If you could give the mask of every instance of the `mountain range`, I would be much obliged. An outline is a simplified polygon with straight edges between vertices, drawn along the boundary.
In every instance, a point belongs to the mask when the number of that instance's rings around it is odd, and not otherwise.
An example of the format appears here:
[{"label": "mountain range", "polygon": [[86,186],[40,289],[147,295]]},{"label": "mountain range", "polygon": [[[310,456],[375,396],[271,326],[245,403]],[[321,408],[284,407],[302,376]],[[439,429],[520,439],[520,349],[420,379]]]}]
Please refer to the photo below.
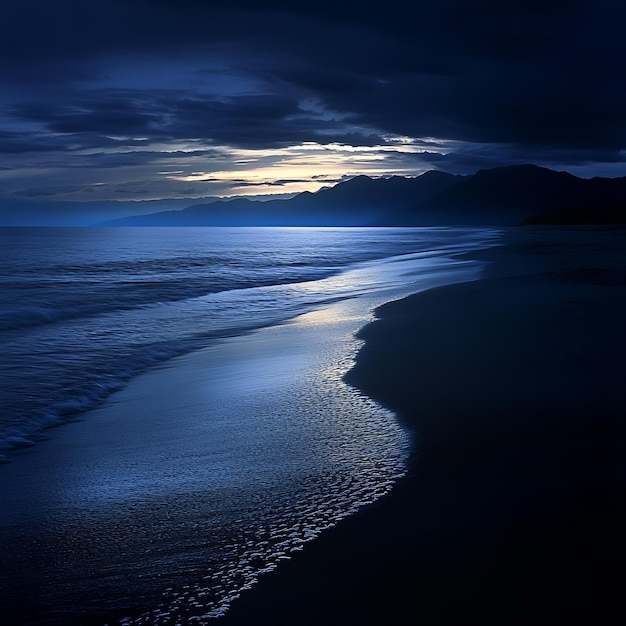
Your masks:
[{"label": "mountain range", "polygon": [[532,165],[519,165],[482,170],[471,176],[461,176],[433,170],[412,178],[395,176],[375,179],[365,176],[359,176],[314,193],[304,192],[290,199],[263,201],[240,198],[193,205],[181,210],[171,210],[98,222],[98,226],[398,226],[481,225],[626,223],[626,177],[582,179],[566,172],[560,172]]}]

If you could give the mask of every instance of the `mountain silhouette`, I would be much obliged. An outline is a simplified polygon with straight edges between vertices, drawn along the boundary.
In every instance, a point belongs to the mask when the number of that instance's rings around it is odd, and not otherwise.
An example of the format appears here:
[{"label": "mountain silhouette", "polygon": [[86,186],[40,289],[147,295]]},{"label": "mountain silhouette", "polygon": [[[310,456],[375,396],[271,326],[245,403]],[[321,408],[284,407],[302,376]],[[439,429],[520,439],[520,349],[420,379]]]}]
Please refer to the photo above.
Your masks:
[{"label": "mountain silhouette", "polygon": [[571,200],[579,193],[579,187],[584,184],[583,180],[565,172],[558,172],[532,165],[522,165],[481,170],[467,180],[440,194],[427,205],[429,211],[448,222],[468,224],[515,224],[534,214],[542,213]]},{"label": "mountain silhouette", "polygon": [[415,178],[394,177],[373,179],[367,176],[358,176],[329,188],[322,189],[315,193],[303,192],[288,200],[253,201],[241,198],[230,200],[220,200],[207,204],[193,205],[181,211],[167,211],[118,219],[100,223],[99,225],[128,226],[146,225],[155,226],[362,226],[377,224],[389,212],[408,210],[417,202],[422,203],[455,184],[464,177],[436,171],[429,171]]},{"label": "mountain silhouette", "polygon": [[565,172],[559,172],[533,165],[520,165],[481,170],[472,176],[460,176],[432,170],[413,178],[395,176],[375,179],[365,176],[358,176],[315,193],[303,192],[288,200],[257,201],[243,198],[220,200],[183,209],[129,217],[98,223],[107,226],[422,226],[449,225],[512,225],[522,223],[623,223],[626,212],[626,177],[610,179],[604,178],[582,179]]}]

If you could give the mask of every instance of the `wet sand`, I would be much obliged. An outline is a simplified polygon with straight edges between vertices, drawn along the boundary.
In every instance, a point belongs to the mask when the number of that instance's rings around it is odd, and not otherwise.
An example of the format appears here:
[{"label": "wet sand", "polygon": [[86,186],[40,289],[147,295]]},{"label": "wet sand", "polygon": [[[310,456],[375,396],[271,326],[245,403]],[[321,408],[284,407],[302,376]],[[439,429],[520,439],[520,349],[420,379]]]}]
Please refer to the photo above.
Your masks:
[{"label": "wet sand", "polygon": [[361,294],[322,306],[282,324],[215,341],[204,348],[147,370],[81,420],[50,432],[50,439],[16,452],[0,474],[0,555],[0,606],[6,624],[70,625],[135,623],[158,624],[206,623],[226,610],[232,598],[253,584],[260,572],[272,569],[325,529],[387,492],[404,471],[409,439],[391,413],[342,381],[359,347],[354,337],[376,306],[417,289],[475,277],[479,264],[466,264],[435,254],[364,265],[335,278],[361,288]]},{"label": "wet sand", "polygon": [[434,289],[378,308],[378,320],[361,330],[365,344],[346,380],[394,411],[413,437],[414,447],[409,474],[387,496],[329,530],[236,601],[221,625],[264,624],[618,624],[624,620],[624,419],[626,415],[626,251],[624,229],[543,229],[511,231],[506,246],[479,253],[491,265],[482,281]]}]

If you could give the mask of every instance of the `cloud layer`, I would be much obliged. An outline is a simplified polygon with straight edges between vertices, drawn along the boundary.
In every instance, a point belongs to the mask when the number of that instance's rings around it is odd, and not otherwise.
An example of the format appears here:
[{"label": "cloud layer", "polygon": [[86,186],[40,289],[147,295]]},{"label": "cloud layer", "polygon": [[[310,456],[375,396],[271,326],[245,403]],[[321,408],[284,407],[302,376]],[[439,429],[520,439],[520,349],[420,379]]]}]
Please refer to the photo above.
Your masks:
[{"label": "cloud layer", "polygon": [[8,0],[0,24],[0,184],[4,198],[43,195],[64,199],[130,197],[202,196],[260,191],[263,185],[295,191],[357,173],[417,173],[433,167],[463,173],[506,163],[534,162],[588,176],[624,174],[626,155],[626,84],[620,70],[626,51],[623,34],[626,12],[622,2],[577,0],[510,3],[492,0],[390,1],[370,10],[355,2],[221,2],[150,0],[84,2],[77,0]]}]

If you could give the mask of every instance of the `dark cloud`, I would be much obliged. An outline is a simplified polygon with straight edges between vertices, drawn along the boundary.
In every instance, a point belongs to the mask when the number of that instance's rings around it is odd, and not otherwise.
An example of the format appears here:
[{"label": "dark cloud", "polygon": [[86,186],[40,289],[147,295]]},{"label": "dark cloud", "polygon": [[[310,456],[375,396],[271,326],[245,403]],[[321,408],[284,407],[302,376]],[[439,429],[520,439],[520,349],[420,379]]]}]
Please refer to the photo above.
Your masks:
[{"label": "dark cloud", "polygon": [[[513,3],[496,0],[391,0],[370,10],[361,3],[320,0],[316,2],[167,0],[105,0],[89,3],[80,0],[6,0],[0,24],[0,153],[8,155],[82,154],[83,167],[133,167],[184,156],[178,145],[198,143],[198,152],[214,145],[218,153],[204,152],[205,159],[225,157],[220,146],[252,150],[287,147],[308,142],[366,147],[391,146],[395,136],[419,138],[427,152],[406,158],[440,167],[464,170],[510,162],[535,162],[566,167],[623,163],[626,146],[626,87],[621,66],[626,55],[626,5],[616,0],[527,0]],[[68,159],[68,167],[80,168],[79,159]]]},{"label": "dark cloud", "polygon": [[[85,59],[70,78],[83,79],[91,58],[91,75],[97,75],[97,56],[142,51],[162,54],[217,53],[228,43],[229,62],[243,66],[252,60],[253,68],[296,88],[279,93],[237,97],[222,101],[182,94],[179,101],[169,96],[147,102],[103,92],[84,103],[77,94],[73,102],[46,109],[45,100],[23,105],[22,117],[36,119],[55,132],[137,133],[167,129],[174,137],[204,137],[237,145],[258,145],[274,138],[274,144],[315,139],[318,127],[287,121],[302,94],[314,95],[337,111],[353,113],[358,123],[378,130],[416,136],[432,136],[469,141],[519,142],[538,145],[623,147],[625,141],[626,89],[619,73],[620,60],[626,56],[622,31],[624,11],[618,2],[542,2],[506,3],[491,1],[388,2],[383,10],[363,11],[354,3],[217,2],[113,1],[90,4],[68,0],[52,3],[23,0],[9,3],[8,19],[4,19],[3,58],[36,66],[67,57]],[[341,124],[335,124],[334,142],[341,136]],[[61,64],[50,73],[68,68]]]},{"label": "dark cloud", "polygon": [[73,99],[64,104],[50,105],[43,103],[24,103],[11,112],[16,118],[26,121],[37,122],[53,133],[73,134],[78,133],[95,133],[106,136],[111,135],[143,134],[147,131],[162,124],[162,116],[143,109],[139,103],[127,98],[110,98],[104,93],[90,99],[80,98]]},{"label": "dark cloud", "polygon": [[31,135],[21,133],[2,130],[0,128],[0,154],[4,154],[9,155],[30,152],[45,152],[57,149],[63,149],[65,142],[60,146],[53,140],[45,136]]},{"label": "dark cloud", "polygon": [[[278,147],[306,141],[325,143],[339,142],[351,145],[378,145],[384,141],[379,130],[355,131],[351,126],[308,114],[300,108],[300,99],[290,94],[265,94],[218,98],[164,90],[151,92],[109,89],[101,91],[77,91],[68,93],[64,102],[55,103],[33,102],[21,102],[9,111],[17,121],[37,123],[59,143],[59,149],[135,145],[149,138],[156,141],[202,138],[215,144],[252,148]],[[47,149],[45,140],[41,145],[33,144],[36,149]],[[131,135],[144,137],[138,141]]]}]

